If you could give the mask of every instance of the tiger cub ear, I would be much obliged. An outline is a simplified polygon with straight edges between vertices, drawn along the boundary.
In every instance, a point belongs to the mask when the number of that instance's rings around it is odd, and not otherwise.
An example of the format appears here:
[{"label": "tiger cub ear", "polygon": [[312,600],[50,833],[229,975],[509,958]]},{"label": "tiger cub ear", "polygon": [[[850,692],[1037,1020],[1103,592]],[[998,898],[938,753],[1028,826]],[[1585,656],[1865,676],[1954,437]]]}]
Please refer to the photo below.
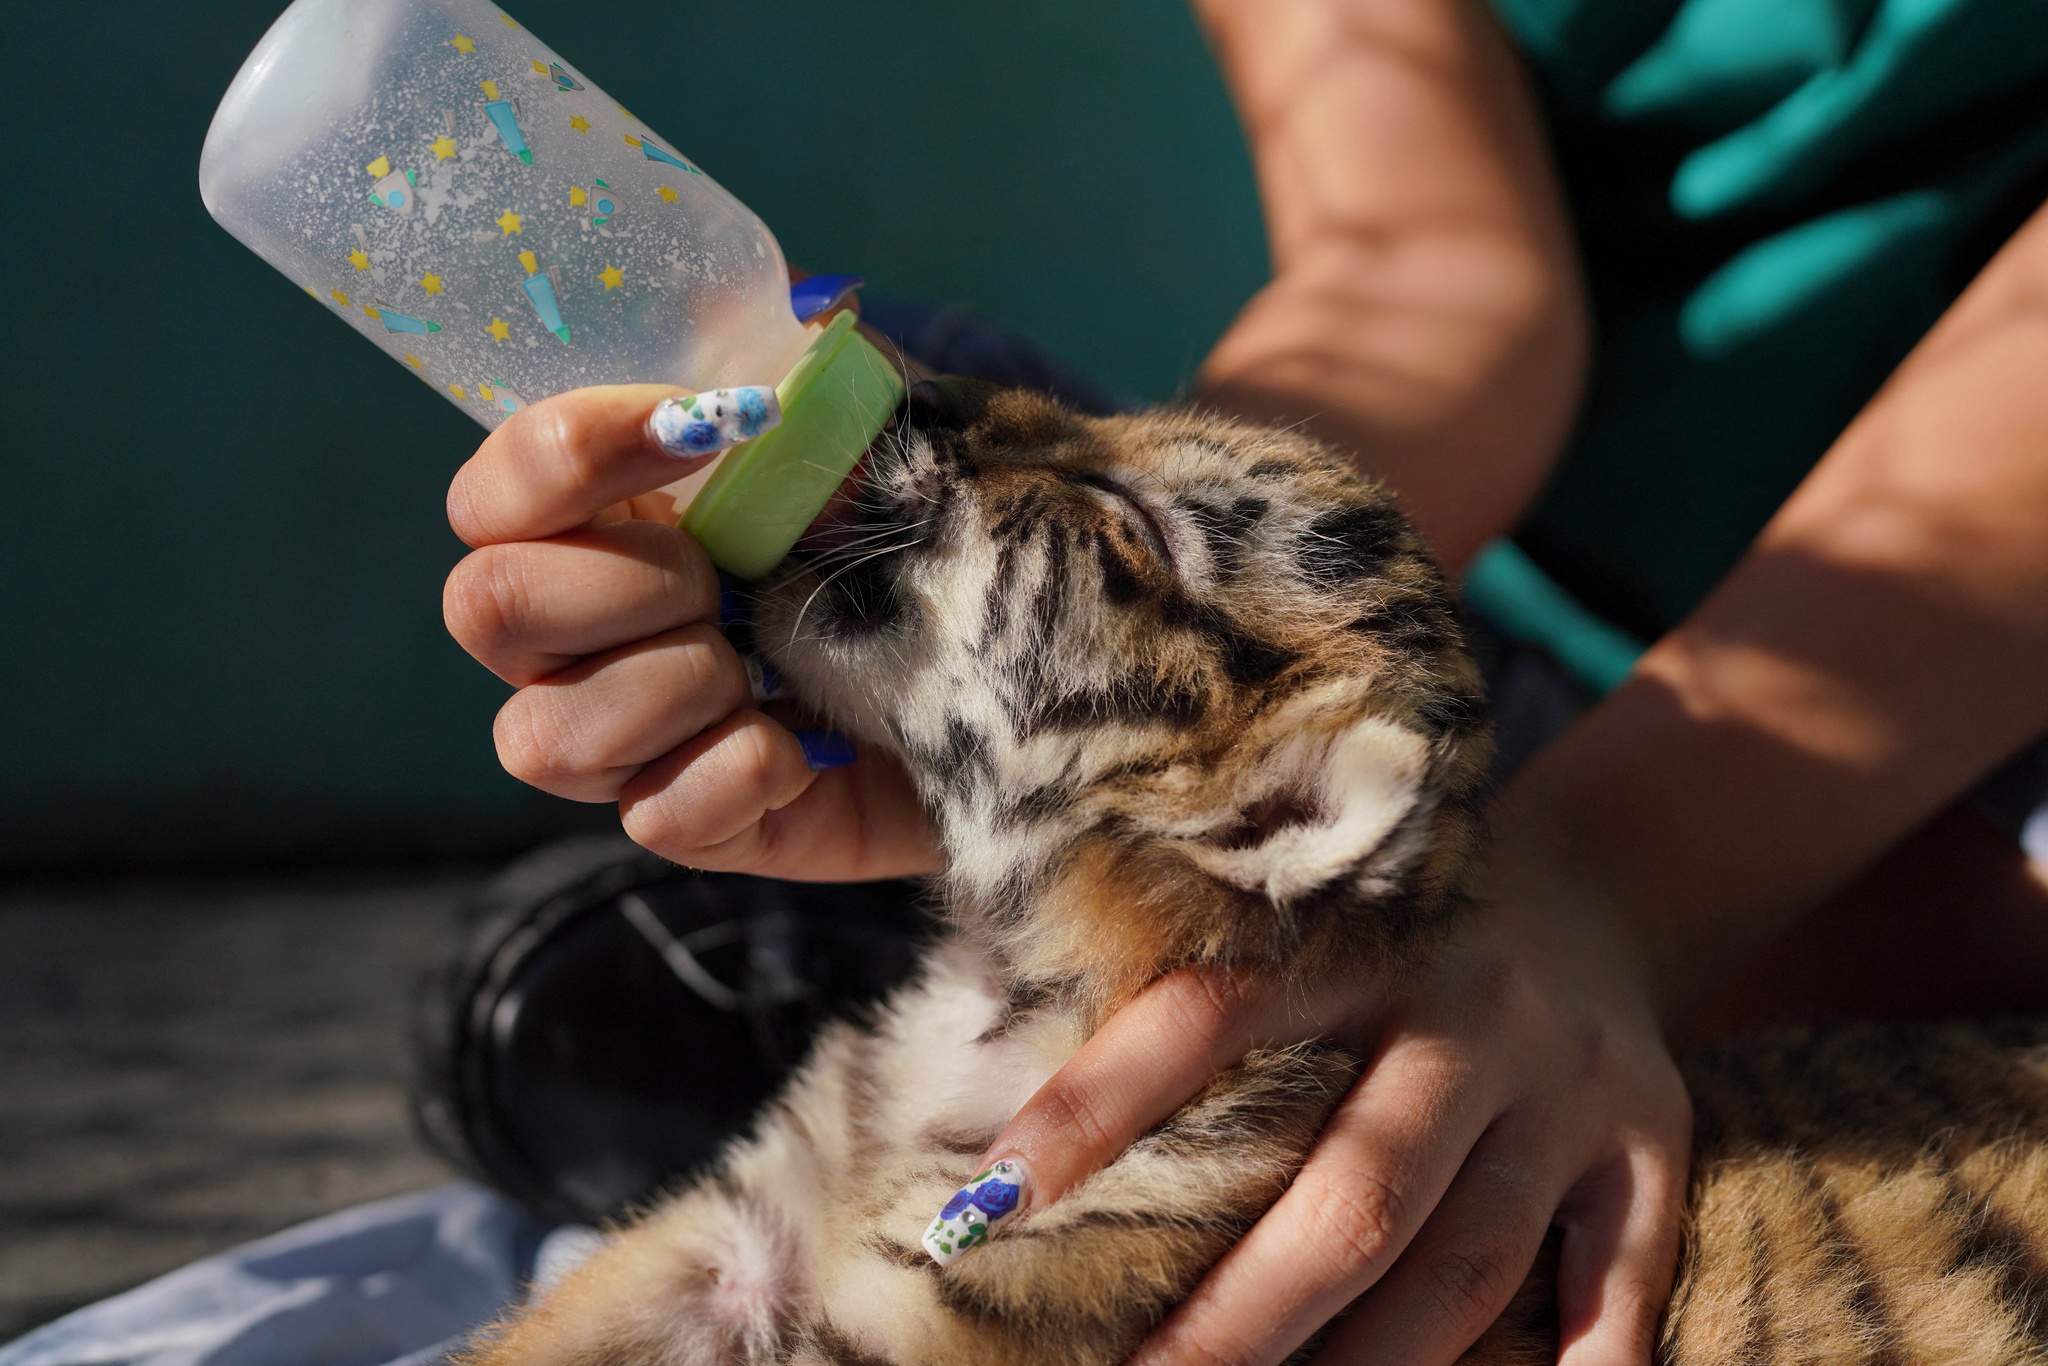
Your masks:
[{"label": "tiger cub ear", "polygon": [[1341,878],[1356,883],[1367,893],[1392,891],[1427,838],[1427,817],[1435,802],[1425,795],[1430,745],[1424,736],[1383,719],[1367,717],[1335,731],[1298,730],[1274,746],[1236,792],[1251,795],[1186,850],[1198,867],[1219,880],[1283,905],[1320,890]]}]

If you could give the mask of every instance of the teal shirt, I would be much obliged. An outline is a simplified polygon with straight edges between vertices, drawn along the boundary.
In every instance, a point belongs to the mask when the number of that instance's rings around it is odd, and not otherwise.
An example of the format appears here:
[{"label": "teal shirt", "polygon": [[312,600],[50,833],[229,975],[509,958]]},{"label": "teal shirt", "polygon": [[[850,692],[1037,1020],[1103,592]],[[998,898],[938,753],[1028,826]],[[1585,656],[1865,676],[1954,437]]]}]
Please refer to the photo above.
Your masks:
[{"label": "teal shirt", "polygon": [[[1493,0],[1536,74],[1587,269],[1596,323],[1595,371],[1579,429],[1537,510],[1475,578],[1475,601],[1521,592],[1519,634],[1599,629],[1526,572],[1531,561],[1604,622],[1642,640],[1662,633],[1703,597],[1902,358],[2010,233],[2048,197],[2048,0]],[[1598,687],[1614,680],[1597,659],[1576,671]]]}]

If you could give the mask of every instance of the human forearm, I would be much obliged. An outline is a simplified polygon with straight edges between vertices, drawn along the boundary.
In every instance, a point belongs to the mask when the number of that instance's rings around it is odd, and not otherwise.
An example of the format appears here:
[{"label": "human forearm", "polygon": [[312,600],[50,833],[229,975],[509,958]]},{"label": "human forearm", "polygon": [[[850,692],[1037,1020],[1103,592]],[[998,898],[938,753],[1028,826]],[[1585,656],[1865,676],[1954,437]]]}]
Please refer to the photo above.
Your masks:
[{"label": "human forearm", "polygon": [[1202,369],[1200,397],[1234,412],[1305,424],[1397,490],[1447,566],[1460,571],[1484,541],[1508,528],[1540,486],[1567,431],[1584,376],[1586,324],[1576,266],[1534,110],[1504,36],[1472,0],[1307,0],[1277,6],[1250,0],[1197,0],[1244,121],[1257,169],[1273,257],[1274,279],[1247,307]]},{"label": "human forearm", "polygon": [[1645,657],[1633,678],[1512,785],[1502,804],[1503,876],[1604,902],[1642,929],[1668,1020],[1678,1020],[1763,941],[1930,816],[2006,753],[2048,726],[2048,317],[2048,212],[2015,237],[1810,475],[1713,597]]}]

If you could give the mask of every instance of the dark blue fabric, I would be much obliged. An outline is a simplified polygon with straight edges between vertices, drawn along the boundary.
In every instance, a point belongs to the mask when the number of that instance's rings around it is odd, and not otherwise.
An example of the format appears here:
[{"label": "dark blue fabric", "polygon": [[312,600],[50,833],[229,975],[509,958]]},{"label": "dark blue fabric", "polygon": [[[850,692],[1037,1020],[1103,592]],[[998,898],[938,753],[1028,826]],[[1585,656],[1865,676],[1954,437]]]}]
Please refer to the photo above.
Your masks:
[{"label": "dark blue fabric", "polygon": [[1103,416],[1133,406],[1113,396],[1092,381],[1024,339],[991,322],[961,310],[864,295],[861,308],[863,321],[893,341],[905,354],[938,373],[978,378],[1049,393],[1079,411]]}]

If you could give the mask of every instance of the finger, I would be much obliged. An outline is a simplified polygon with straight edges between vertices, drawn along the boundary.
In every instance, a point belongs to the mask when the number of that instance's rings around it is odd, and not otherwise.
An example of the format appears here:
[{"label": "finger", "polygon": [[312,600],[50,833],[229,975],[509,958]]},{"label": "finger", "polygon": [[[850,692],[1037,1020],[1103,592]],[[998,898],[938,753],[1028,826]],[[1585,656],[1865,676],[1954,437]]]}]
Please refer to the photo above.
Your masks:
[{"label": "finger", "polygon": [[1384,1274],[1437,1204],[1496,1111],[1491,1089],[1480,1084],[1468,1062],[1433,1040],[1409,1035],[1392,1044],[1336,1110],[1312,1154],[1286,1193],[1139,1350],[1132,1362],[1272,1363],[1280,1361]]},{"label": "finger", "polygon": [[518,692],[502,708],[493,729],[501,761],[510,774],[533,786],[574,801],[610,801],[642,766],[666,754],[743,705],[750,695],[745,671],[734,650],[714,626],[700,622],[603,654]]},{"label": "finger", "polygon": [[586,523],[608,506],[675,481],[704,465],[712,456],[676,458],[655,441],[648,422],[657,402],[687,391],[664,385],[625,385],[583,389],[560,394],[522,409],[494,431],[456,475],[448,496],[449,521],[459,538],[473,547],[556,535]]},{"label": "finger", "polygon": [[[990,1145],[988,1158],[1021,1158],[1032,1178],[1027,1207],[1043,1207],[1176,1111],[1220,1071],[1237,1063],[1256,1046],[1297,1042],[1330,1032],[1336,1022],[1317,1018],[1319,1003],[1296,992],[1265,990],[1257,979],[1216,968],[1190,968],[1157,980],[1111,1017],[1051,1079],[1044,1083]],[[1319,1007],[1334,1007],[1335,996]]]},{"label": "finger", "polygon": [[[787,805],[762,811],[760,819],[725,839],[709,845],[692,842],[701,836],[668,824],[674,805],[640,796],[666,776],[657,767],[646,770],[625,789],[626,828],[636,841],[686,866],[803,881],[850,882],[936,873],[942,863],[930,824],[908,776],[885,756],[869,753],[850,766],[823,771]],[[687,770],[671,781],[688,782],[693,775]]]},{"label": "finger", "polygon": [[467,652],[506,681],[520,687],[547,677],[587,656],[616,648],[714,615],[720,594],[716,572],[695,539],[673,528],[648,522],[628,521],[571,532],[548,540],[487,546],[466,556],[451,573],[444,590],[444,618],[451,633]]},{"label": "finger", "polygon": [[1682,1133],[1677,1146],[1644,1144],[1599,1166],[1574,1188],[1557,1218],[1564,1231],[1559,1264],[1560,1366],[1641,1366],[1650,1360],[1658,1326],[1673,1285],[1679,1252],[1680,1209],[1684,1192],[1685,1152]]},{"label": "finger", "polygon": [[789,806],[818,779],[794,733],[756,709],[737,710],[644,768],[620,791],[621,814],[627,833],[646,847],[694,867],[715,866],[700,860],[759,824],[767,813]]},{"label": "finger", "polygon": [[1516,1113],[1490,1127],[1470,1153],[1444,1197],[1389,1272],[1355,1305],[1314,1358],[1318,1366],[1333,1366],[1337,1363],[1394,1361],[1426,1366],[1453,1362],[1495,1322],[1522,1284],[1544,1240],[1560,1198],[1571,1179],[1569,1164],[1553,1163],[1559,1170],[1538,1172],[1521,1157],[1541,1150],[1542,1135]]}]

